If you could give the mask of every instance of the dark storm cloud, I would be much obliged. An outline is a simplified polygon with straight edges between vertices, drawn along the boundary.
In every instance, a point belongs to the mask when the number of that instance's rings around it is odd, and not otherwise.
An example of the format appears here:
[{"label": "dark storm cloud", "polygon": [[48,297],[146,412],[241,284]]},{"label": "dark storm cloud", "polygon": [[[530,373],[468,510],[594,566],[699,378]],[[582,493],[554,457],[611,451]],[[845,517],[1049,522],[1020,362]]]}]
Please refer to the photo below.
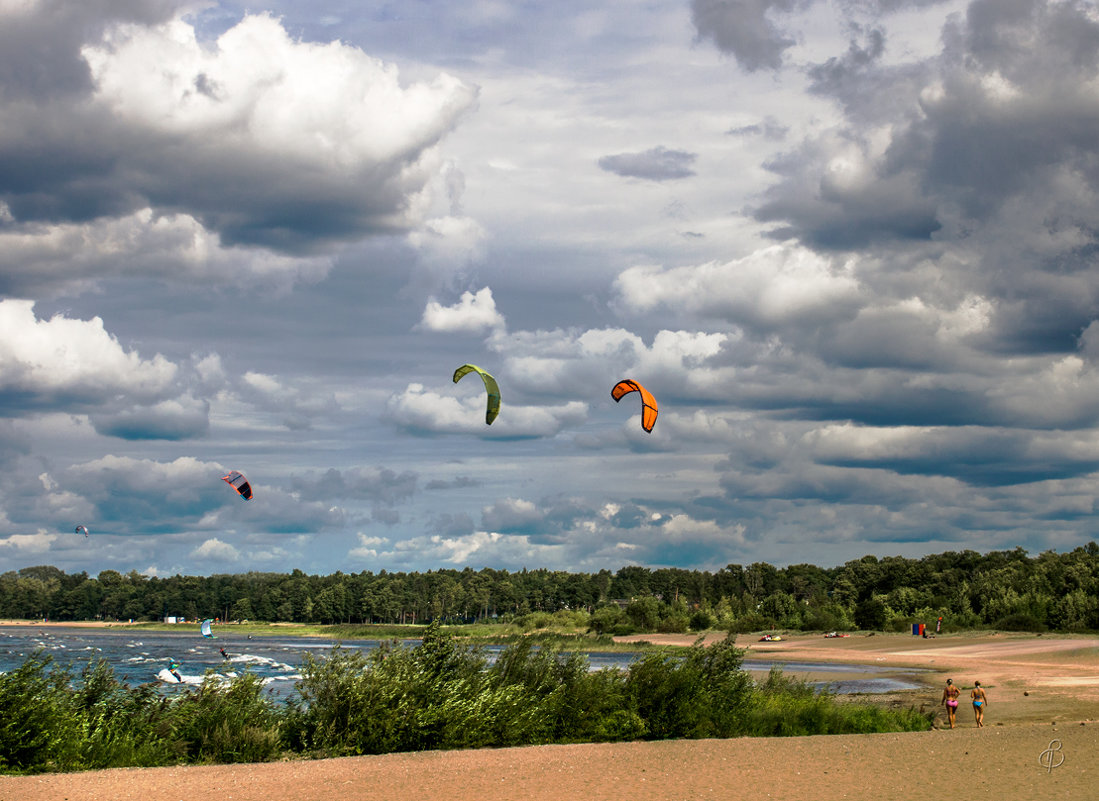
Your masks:
[{"label": "dark storm cloud", "polygon": [[[908,240],[926,243],[942,227],[933,201],[923,195],[917,177],[909,171],[893,170],[888,166],[859,164],[868,159],[863,142],[844,137],[822,148],[819,143],[806,143],[798,152],[775,159],[765,166],[783,180],[764,192],[765,202],[755,209],[753,217],[762,222],[787,224],[774,227],[769,234],[777,240],[795,239],[820,250],[847,250]],[[851,164],[828,163],[823,160],[834,153],[833,148],[851,150]]]},{"label": "dark storm cloud", "polygon": [[84,42],[98,38],[108,26],[121,22],[153,24],[167,20],[180,4],[179,0],[87,0],[79,3],[66,0],[40,0],[31,10],[6,15],[0,29],[0,99],[40,102],[44,99],[84,94],[91,89],[91,76],[87,64],[79,53]]},{"label": "dark storm cloud", "polygon": [[798,4],[793,0],[691,0],[692,21],[700,39],[712,39],[719,50],[734,56],[740,66],[749,71],[764,69],[778,69],[782,64],[783,53],[796,43],[792,36],[781,30],[769,16],[770,11],[789,12]]},{"label": "dark storm cloud", "polygon": [[332,468],[318,476],[313,474],[303,477],[294,477],[291,481],[291,489],[305,499],[310,500],[350,499],[367,500],[390,506],[409,499],[415,494],[418,478],[416,473],[409,471],[398,473],[387,468],[353,468],[342,471]]},{"label": "dark storm cloud", "polygon": [[995,302],[987,328],[970,342],[990,352],[1070,352],[1079,333],[1099,314],[1099,278],[1092,269],[1099,246],[1099,108],[1092,86],[1099,75],[1099,23],[1083,3],[975,0],[964,17],[951,18],[944,29],[941,55],[906,66],[882,66],[880,56],[889,43],[872,28],[842,56],[810,69],[813,91],[841,103],[844,123],[774,160],[768,167],[780,178],[753,213],[758,220],[776,224],[772,236],[793,239],[820,250],[861,250],[882,254],[889,267],[867,269],[862,278],[882,291],[931,292],[930,288],[915,289],[903,268],[928,258],[942,287],[960,296],[974,292]]},{"label": "dark storm cloud", "polygon": [[633,177],[656,181],[661,181],[685,178],[695,174],[691,167],[698,155],[684,151],[667,149],[661,145],[647,151],[635,153],[626,153],[605,156],[599,159],[598,164],[604,170],[625,177]]}]

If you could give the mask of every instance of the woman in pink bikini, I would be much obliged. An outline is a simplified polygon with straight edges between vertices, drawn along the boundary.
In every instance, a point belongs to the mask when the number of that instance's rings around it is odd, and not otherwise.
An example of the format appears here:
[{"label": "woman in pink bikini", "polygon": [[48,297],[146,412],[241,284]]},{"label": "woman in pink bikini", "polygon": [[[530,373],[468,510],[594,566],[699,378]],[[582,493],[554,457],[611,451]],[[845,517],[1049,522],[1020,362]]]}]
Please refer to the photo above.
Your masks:
[{"label": "woman in pink bikini", "polygon": [[947,679],[942,698],[941,704],[946,706],[950,728],[955,728],[955,720],[960,692],[958,688],[953,684],[952,679]]}]

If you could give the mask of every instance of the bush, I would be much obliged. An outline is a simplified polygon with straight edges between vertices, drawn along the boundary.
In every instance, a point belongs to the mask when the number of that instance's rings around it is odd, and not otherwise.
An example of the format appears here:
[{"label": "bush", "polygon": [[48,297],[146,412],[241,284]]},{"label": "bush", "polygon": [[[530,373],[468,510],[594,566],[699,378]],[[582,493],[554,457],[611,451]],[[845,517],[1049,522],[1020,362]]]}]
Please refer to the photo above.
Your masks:
[{"label": "bush", "polygon": [[616,606],[605,606],[595,610],[590,616],[588,623],[588,630],[598,634],[614,633],[619,628],[630,625],[625,612]]},{"label": "bush", "polygon": [[699,609],[692,614],[689,621],[689,628],[694,631],[705,631],[714,627],[716,620],[710,611],[705,609]]},{"label": "bush", "polygon": [[731,636],[711,646],[650,653],[626,670],[592,670],[584,653],[561,654],[558,644],[536,645],[527,637],[505,649],[491,667],[481,649],[455,640],[437,625],[429,626],[419,646],[390,642],[367,654],[334,648],[323,658],[305,657],[297,700],[280,707],[264,697],[261,680],[250,672],[227,682],[210,673],[199,688],[163,698],[150,684],[132,689],[116,680],[107,662],[90,663],[75,682],[69,669],[52,669],[49,657],[35,653],[20,668],[0,677],[0,768],[10,773],[153,764],[266,761],[289,752],[332,755],[571,742],[609,742],[638,739],[685,738],[909,730],[929,727],[929,720],[913,712],[896,713],[868,705],[844,704],[774,670],[760,688],[753,685]]},{"label": "bush", "polygon": [[0,768],[17,772],[34,772],[71,769],[80,766],[79,753],[81,728],[75,698],[69,690],[70,671],[62,669],[48,670],[52,663],[52,657],[39,651],[33,654],[17,669],[0,676]]},{"label": "bush", "polygon": [[188,693],[175,700],[171,714],[173,734],[185,751],[188,762],[209,763],[262,762],[277,758],[281,752],[281,725],[280,716],[270,701],[262,697],[263,681],[253,674],[245,673],[226,683],[218,677],[208,674],[197,692]]},{"label": "bush", "polygon": [[873,733],[928,730],[934,712],[922,714],[913,709],[897,711],[862,703],[840,703],[826,690],[818,691],[804,681],[788,677],[776,666],[770,672],[769,676],[754,692],[749,706],[743,718],[744,734],[751,736],[797,736],[822,734]]},{"label": "bush", "polygon": [[728,629],[730,633],[739,634],[761,631],[770,628],[770,621],[759,613],[754,612],[750,612],[734,618]]},{"label": "bush", "polygon": [[1039,620],[1031,614],[1019,612],[1008,615],[1001,618],[992,624],[992,628],[1004,631],[1025,632],[1043,632],[1047,631],[1047,627],[1045,623]]}]

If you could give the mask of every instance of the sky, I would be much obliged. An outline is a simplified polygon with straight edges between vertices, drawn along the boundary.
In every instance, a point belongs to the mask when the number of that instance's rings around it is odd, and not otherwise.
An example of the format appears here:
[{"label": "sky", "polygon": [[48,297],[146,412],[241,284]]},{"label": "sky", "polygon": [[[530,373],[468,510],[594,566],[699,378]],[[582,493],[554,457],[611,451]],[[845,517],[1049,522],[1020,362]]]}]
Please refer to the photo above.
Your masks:
[{"label": "sky", "polygon": [[[544,568],[589,572],[631,565],[715,570],[732,563],[837,565],[864,555],[917,557],[949,550],[1069,550],[1095,539],[1099,432],[1099,10],[1076,0],[625,0],[537,2],[494,0],[179,2],[175,0],[0,0],[0,571],[48,563],[69,572],[212,573]],[[661,410],[653,433],[642,431],[637,393],[614,402],[609,390],[627,377],[650,389]],[[485,425],[485,390],[475,374],[453,383],[454,369],[471,362],[495,375],[502,393],[500,417]],[[250,480],[255,499],[244,502],[220,477],[235,468]]]}]

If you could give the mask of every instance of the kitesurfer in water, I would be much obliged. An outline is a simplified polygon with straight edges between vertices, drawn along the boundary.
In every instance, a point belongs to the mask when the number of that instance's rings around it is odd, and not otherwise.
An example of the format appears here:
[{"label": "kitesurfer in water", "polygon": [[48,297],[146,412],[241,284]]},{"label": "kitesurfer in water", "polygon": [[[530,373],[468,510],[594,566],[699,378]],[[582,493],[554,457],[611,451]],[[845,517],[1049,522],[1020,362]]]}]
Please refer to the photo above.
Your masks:
[{"label": "kitesurfer in water", "polygon": [[230,656],[229,655],[224,648],[224,647],[219,648],[221,654],[225,660],[230,660]]},{"label": "kitesurfer in water", "polygon": [[181,675],[177,672],[178,667],[178,663],[173,659],[171,659],[168,667],[168,671],[175,677],[178,682],[182,683],[182,679]]}]

